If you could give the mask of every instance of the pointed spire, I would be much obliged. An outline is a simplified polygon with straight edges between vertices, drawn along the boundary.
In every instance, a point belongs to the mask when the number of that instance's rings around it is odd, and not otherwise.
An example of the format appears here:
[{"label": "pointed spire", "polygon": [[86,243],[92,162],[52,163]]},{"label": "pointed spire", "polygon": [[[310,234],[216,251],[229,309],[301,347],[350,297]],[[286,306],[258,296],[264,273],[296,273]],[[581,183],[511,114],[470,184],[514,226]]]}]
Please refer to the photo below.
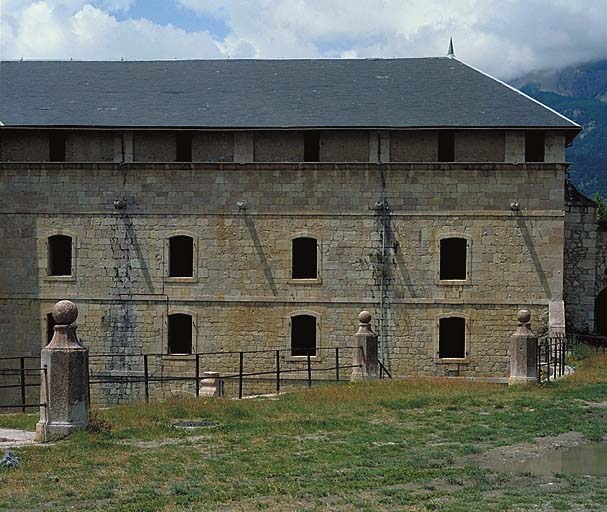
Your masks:
[{"label": "pointed spire", "polygon": [[450,58],[455,58],[455,55],[453,45],[453,40],[451,36],[449,44],[448,52],[447,56]]}]

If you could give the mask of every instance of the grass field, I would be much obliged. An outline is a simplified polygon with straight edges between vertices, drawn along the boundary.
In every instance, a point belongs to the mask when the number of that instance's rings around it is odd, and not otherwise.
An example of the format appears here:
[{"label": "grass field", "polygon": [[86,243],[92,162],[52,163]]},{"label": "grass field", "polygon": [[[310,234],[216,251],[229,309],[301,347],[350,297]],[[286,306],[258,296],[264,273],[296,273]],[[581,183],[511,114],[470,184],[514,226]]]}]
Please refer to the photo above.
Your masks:
[{"label": "grass field", "polygon": [[[0,470],[0,510],[155,511],[208,510],[289,510],[520,511],[607,510],[607,487],[605,479],[576,475],[538,476],[495,473],[481,468],[474,462],[475,456],[496,447],[576,430],[590,440],[602,439],[607,432],[607,358],[602,356],[584,361],[574,376],[546,387],[511,388],[453,380],[413,380],[352,384],[320,388],[284,395],[275,400],[194,400],[124,406],[96,412],[99,423],[109,422],[111,432],[83,432],[52,446],[30,446],[15,450],[23,463],[18,470]],[[0,416],[0,426],[33,428],[38,417],[32,415]],[[172,426],[178,420],[203,420],[219,424],[215,427],[184,430]]]}]

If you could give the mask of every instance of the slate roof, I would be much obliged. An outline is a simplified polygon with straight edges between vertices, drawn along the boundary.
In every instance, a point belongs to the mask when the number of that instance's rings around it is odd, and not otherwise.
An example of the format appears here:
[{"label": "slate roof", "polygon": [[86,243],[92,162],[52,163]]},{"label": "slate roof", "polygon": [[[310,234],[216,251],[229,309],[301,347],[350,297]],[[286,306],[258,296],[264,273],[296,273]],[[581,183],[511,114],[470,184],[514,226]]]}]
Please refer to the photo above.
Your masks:
[{"label": "slate roof", "polygon": [[343,60],[226,60],[105,62],[83,61],[4,61],[0,63],[0,122],[9,127],[147,127],[254,128],[419,128],[455,127],[478,128],[553,128],[579,130],[578,125],[508,86],[455,59],[439,58]]}]

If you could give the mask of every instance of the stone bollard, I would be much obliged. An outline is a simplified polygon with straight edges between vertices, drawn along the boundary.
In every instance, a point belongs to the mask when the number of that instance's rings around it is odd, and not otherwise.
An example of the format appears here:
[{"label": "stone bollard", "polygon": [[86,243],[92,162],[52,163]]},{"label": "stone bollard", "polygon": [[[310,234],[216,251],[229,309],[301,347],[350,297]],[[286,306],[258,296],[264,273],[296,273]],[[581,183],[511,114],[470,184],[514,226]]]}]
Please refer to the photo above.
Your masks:
[{"label": "stone bollard", "polygon": [[90,406],[88,372],[88,350],[80,344],[76,336],[76,326],[72,324],[77,320],[78,312],[76,305],[69,301],[63,300],[54,305],[52,314],[56,323],[52,340],[41,352],[41,366],[47,370],[41,374],[41,403],[47,404],[40,409],[40,420],[36,428],[38,440],[44,442],[54,441],[66,437],[76,430],[87,428],[89,421],[89,410]]},{"label": "stone bollard", "polygon": [[217,372],[204,372],[200,383],[199,392],[200,396],[205,397],[225,397],[224,385],[224,381],[220,378],[220,374]]},{"label": "stone bollard", "polygon": [[517,331],[510,336],[510,370],[509,385],[537,383],[538,379],[537,358],[537,337],[531,329],[530,324],[531,313],[527,310],[520,310],[517,315],[519,323]]},{"label": "stone bollard", "polygon": [[353,353],[353,365],[351,381],[371,380],[375,380],[379,378],[378,345],[377,335],[371,329],[370,323],[372,318],[370,313],[366,311],[362,311],[358,316],[359,322],[359,327],[358,331],[354,336],[354,346],[359,348]]}]

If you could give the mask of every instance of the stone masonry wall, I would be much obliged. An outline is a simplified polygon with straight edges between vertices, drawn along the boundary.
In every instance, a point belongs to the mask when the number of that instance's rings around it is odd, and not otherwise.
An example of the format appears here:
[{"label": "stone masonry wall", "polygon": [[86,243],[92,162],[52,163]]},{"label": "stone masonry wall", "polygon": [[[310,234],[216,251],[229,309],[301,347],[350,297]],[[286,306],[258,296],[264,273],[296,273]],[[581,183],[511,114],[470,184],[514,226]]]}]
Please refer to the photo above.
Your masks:
[{"label": "stone masonry wall", "polygon": [[579,332],[592,332],[594,328],[594,313],[596,281],[597,273],[596,265],[597,251],[597,229],[595,217],[595,208],[578,204],[568,204],[566,208],[565,223],[565,257],[564,280],[564,294],[567,328]]},{"label": "stone masonry wall", "polygon": [[[295,162],[303,161],[304,132],[296,130],[275,130],[242,132],[216,131],[192,131],[192,159],[196,162]],[[93,162],[121,161],[124,152],[125,161],[152,162],[174,162],[176,158],[176,136],[174,131],[162,130],[130,131],[120,139],[120,130],[88,130],[80,131],[66,130],[66,161]],[[524,161],[524,131],[456,130],[455,135],[455,162],[504,162],[516,163]],[[377,160],[377,150],[370,151],[373,137],[379,132],[366,130],[325,130],[320,132],[320,162],[368,162]],[[437,131],[382,130],[381,134],[383,150],[382,161],[403,162],[436,162],[438,138]],[[49,161],[48,133],[43,131],[2,129],[0,136],[0,161]],[[546,132],[546,162],[565,162],[564,134],[557,132]],[[241,147],[244,140],[247,148]]]},{"label": "stone masonry wall", "polygon": [[[519,307],[531,307],[538,322],[550,299],[562,299],[564,226],[563,205],[564,165],[426,164],[125,164],[0,164],[1,228],[8,249],[0,259],[0,305],[4,318],[3,349],[6,353],[37,352],[45,340],[45,317],[55,301],[68,297],[80,307],[79,334],[93,353],[167,353],[167,315],[182,312],[193,315],[195,347],[198,351],[289,348],[289,314],[308,311],[319,316],[319,347],[348,346],[361,308],[371,310],[382,336],[382,357],[395,376],[428,375],[508,376],[509,339]],[[438,248],[441,235],[465,236],[470,241],[469,278],[462,284],[443,284],[438,279]],[[321,245],[320,283],[306,284],[290,281],[292,235],[317,236]],[[458,362],[436,360],[439,317],[446,314],[460,314],[467,318],[467,358]],[[196,278],[179,282],[166,276],[167,238],[177,233],[187,233],[195,239]],[[59,233],[72,235],[75,244],[73,277],[47,277],[47,236]],[[390,209],[385,217],[374,208],[383,196]],[[127,210],[115,210],[114,199],[126,199]],[[510,211],[512,199],[520,200],[521,212]],[[382,266],[382,235],[386,232],[386,257]],[[218,370],[226,362],[216,361],[205,370]],[[245,211],[237,207],[237,201],[247,202]],[[118,372],[125,370],[119,362],[112,362]],[[379,293],[384,275],[384,297]]]}]

